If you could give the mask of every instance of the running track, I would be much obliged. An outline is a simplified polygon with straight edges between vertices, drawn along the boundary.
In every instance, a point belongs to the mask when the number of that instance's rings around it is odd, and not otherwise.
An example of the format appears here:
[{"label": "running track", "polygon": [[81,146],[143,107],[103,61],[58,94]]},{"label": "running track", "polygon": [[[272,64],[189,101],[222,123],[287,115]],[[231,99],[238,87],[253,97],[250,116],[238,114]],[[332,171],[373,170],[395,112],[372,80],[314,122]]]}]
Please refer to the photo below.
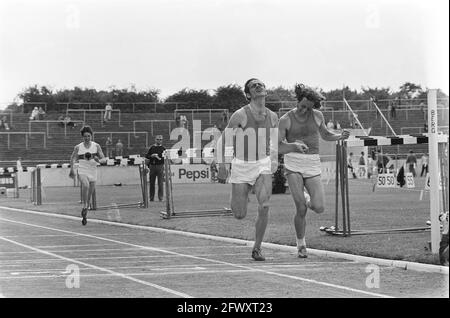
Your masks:
[{"label": "running track", "polygon": [[[82,226],[79,219],[66,219],[7,210],[0,207],[0,297],[110,297],[184,298],[303,298],[342,297],[346,298],[377,297],[448,297],[448,274],[428,273],[389,267],[379,267],[379,285],[369,264],[311,255],[306,259],[298,259],[295,254],[279,250],[264,248],[266,262],[255,262],[250,257],[250,247],[237,244],[151,231],[97,223],[89,219],[87,226]],[[79,281],[75,276],[79,269]]]}]

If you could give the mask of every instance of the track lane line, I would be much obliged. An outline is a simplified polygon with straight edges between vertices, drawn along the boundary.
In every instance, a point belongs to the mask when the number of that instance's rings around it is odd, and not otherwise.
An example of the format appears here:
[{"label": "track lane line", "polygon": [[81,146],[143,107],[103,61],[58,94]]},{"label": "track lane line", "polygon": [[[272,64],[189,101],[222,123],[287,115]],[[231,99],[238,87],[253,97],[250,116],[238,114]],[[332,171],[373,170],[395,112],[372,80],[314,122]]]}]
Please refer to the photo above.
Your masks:
[{"label": "track lane line", "polygon": [[266,274],[290,279],[302,281],[323,286],[329,287],[375,297],[388,298],[394,298],[393,296],[377,293],[370,292],[340,285],[318,281],[311,279],[268,271],[248,266],[237,265],[232,263],[210,259],[202,257],[194,256],[188,254],[184,254],[153,247],[139,245],[115,240],[91,235],[87,234],[47,227],[3,218],[0,217],[0,220],[32,227],[34,227],[76,235],[92,238],[98,240],[102,240],[134,247],[139,247],[145,250],[155,251],[175,255],[211,262],[249,270],[256,271]]},{"label": "track lane line", "polygon": [[155,288],[165,292],[179,296],[185,298],[193,298],[190,295],[167,288],[159,285],[137,279],[133,277],[97,266],[66,257],[50,252],[35,248],[31,246],[5,238],[0,236],[0,240],[1,240],[20,246],[24,248],[30,249],[37,252],[64,260],[70,263],[74,263],[95,269],[100,271],[105,272],[118,277],[130,280],[134,282]]}]

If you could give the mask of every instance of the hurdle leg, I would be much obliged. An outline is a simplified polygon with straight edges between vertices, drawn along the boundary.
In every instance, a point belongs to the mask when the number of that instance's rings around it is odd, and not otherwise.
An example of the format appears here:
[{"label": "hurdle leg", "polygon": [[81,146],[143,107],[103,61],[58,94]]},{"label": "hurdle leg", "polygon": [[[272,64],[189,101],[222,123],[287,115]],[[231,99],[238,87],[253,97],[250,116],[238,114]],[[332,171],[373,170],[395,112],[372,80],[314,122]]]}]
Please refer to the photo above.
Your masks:
[{"label": "hurdle leg", "polygon": [[41,169],[39,166],[36,171],[36,191],[37,189],[36,196],[36,205],[42,205],[42,201],[41,186],[42,186],[41,181]]},{"label": "hurdle leg", "polygon": [[36,183],[35,185],[36,177],[36,170],[33,170],[31,173],[31,183],[30,194],[30,198],[31,202],[35,204],[36,202]]},{"label": "hurdle leg", "polygon": [[164,163],[165,182],[166,198],[166,218],[170,218],[172,214],[171,211],[171,204],[170,191],[169,180],[168,157],[166,156]]},{"label": "hurdle leg", "polygon": [[341,154],[340,153],[340,141],[336,141],[336,162],[335,183],[335,231],[339,230],[338,229],[338,222],[339,202],[339,189],[340,163],[341,159],[340,158]]},{"label": "hurdle leg", "polygon": [[345,198],[345,173],[347,169],[348,171],[344,148],[342,144],[341,145],[341,159],[342,157],[341,164],[341,176],[340,180],[341,194],[342,215],[342,229],[345,236],[347,231],[345,212],[345,203],[346,205]]},{"label": "hurdle leg", "polygon": [[[348,169],[345,169],[344,172],[345,173],[344,177],[344,181],[345,189],[344,187],[345,195],[345,203],[346,201],[345,208],[346,208],[344,212],[345,217],[346,221],[346,230],[348,235],[351,235],[350,222],[350,212],[349,199],[348,182],[349,178],[348,177]],[[343,145],[343,153],[344,151],[343,157],[346,158],[347,154],[347,150],[345,145]]]},{"label": "hurdle leg", "polygon": [[171,166],[170,161],[168,164],[169,176],[168,176],[170,192],[171,207],[171,211],[172,215],[175,215],[175,210],[173,198],[173,190],[172,179]]}]

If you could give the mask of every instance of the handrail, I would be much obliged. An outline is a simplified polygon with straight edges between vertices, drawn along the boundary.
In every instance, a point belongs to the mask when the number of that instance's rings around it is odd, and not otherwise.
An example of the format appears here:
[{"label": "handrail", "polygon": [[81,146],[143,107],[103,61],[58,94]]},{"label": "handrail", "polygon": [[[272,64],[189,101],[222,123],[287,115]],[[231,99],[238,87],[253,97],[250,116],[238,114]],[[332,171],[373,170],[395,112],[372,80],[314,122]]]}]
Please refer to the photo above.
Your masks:
[{"label": "handrail", "polygon": [[93,136],[93,140],[95,140],[95,135],[102,134],[109,134],[112,140],[112,135],[115,134],[127,134],[128,148],[130,148],[130,138],[132,133],[137,134],[141,133],[144,134],[145,134],[146,138],[145,147],[148,148],[148,132],[144,131],[133,132],[129,131],[101,131],[97,132],[94,132],[92,138]]},{"label": "handrail", "polygon": [[[63,120],[30,120],[28,125],[29,127],[29,133],[31,133],[31,124],[34,123],[46,123],[46,127],[47,139],[49,135],[49,123],[63,123],[64,125],[64,135],[67,136],[67,123]],[[71,120],[72,123],[82,123],[84,126],[84,121],[80,120]]]},{"label": "handrail", "polygon": [[385,121],[388,126],[391,130],[395,137],[396,135],[397,137],[397,135],[392,127],[389,123],[387,119],[385,117],[382,112],[379,108],[377,104],[373,101],[373,105],[375,106],[377,110]]},{"label": "handrail", "polygon": [[29,149],[28,142],[28,138],[30,134],[39,135],[43,135],[44,149],[48,148],[47,147],[46,140],[46,133],[44,132],[4,132],[0,132],[0,135],[7,135],[7,139],[8,149],[10,149],[10,136],[11,134],[16,135],[25,135],[25,139],[26,147],[27,151]]},{"label": "handrail", "polygon": [[[83,121],[86,122],[86,112],[100,112],[100,121],[103,128],[104,124],[104,119],[103,112],[105,112],[105,110],[103,109],[73,109],[67,108],[66,111],[66,115],[68,115],[70,111],[71,112],[83,112]],[[119,109],[113,109],[110,111],[114,112],[118,112],[119,114],[119,118],[118,123],[119,127],[122,127],[121,122],[121,110]]]},{"label": "handrail", "polygon": [[171,131],[171,123],[176,121],[172,120],[133,120],[133,131],[136,132],[136,122],[150,122],[151,124],[151,128],[150,128],[152,137],[154,134],[153,123],[155,122],[159,123],[164,122],[168,122],[169,124],[169,135]]},{"label": "handrail", "polygon": [[192,120],[194,120],[194,111],[197,112],[208,112],[209,114],[209,122],[211,125],[212,121],[212,112],[222,113],[225,111],[227,115],[227,119],[229,116],[229,110],[227,109],[221,109],[209,108],[207,109],[176,109],[174,112],[174,117],[176,118],[178,112],[191,113]]},{"label": "handrail", "polygon": [[367,132],[366,131],[362,125],[358,118],[359,117],[354,115],[356,115],[345,98],[343,98],[343,100],[348,108],[349,108],[352,114],[359,125],[363,131],[366,136],[368,136]]}]

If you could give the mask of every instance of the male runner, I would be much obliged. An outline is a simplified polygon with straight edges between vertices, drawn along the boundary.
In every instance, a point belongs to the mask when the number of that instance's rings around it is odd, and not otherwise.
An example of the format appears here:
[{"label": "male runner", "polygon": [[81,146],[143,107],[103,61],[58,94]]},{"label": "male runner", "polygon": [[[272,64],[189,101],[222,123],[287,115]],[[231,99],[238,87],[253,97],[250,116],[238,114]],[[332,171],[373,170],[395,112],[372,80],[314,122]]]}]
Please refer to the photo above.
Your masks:
[{"label": "male runner", "polygon": [[[320,102],[325,99],[321,94],[306,86],[299,84],[295,86],[295,93],[298,101],[296,107],[285,114],[280,118],[278,138],[280,143],[280,153],[285,154],[284,159],[285,171],[290,189],[296,208],[296,213],[294,219],[296,234],[298,253],[298,257],[303,258],[307,257],[306,243],[305,241],[306,218],[307,207],[318,213],[324,212],[324,192],[321,180],[321,167],[319,153],[319,134],[325,141],[335,141],[349,138],[350,132],[344,129],[341,134],[336,134],[327,129],[322,112],[318,110],[321,106]],[[306,153],[297,153],[285,151],[281,144],[286,141],[289,143],[298,142],[304,143],[307,147]],[[309,194],[303,192],[305,186]]]},{"label": "male runner", "polygon": [[[272,149],[271,144],[276,143],[276,139],[271,143],[271,132],[278,133],[278,116],[267,108],[265,106],[266,91],[265,84],[256,78],[251,78],[244,84],[244,94],[250,102],[233,113],[223,134],[217,144],[217,149],[221,149],[224,154],[223,147],[229,145],[229,134],[235,135],[234,156],[231,163],[231,172],[230,181],[232,185],[231,202],[231,209],[236,219],[242,219],[246,216],[249,193],[253,189],[256,195],[258,203],[258,212],[255,227],[255,240],[252,252],[252,258],[257,261],[264,261],[265,257],[261,254],[261,245],[268,223],[269,201],[272,191],[272,175],[276,170],[278,163],[278,153]],[[224,164],[223,156],[216,158],[220,165]]]}]

